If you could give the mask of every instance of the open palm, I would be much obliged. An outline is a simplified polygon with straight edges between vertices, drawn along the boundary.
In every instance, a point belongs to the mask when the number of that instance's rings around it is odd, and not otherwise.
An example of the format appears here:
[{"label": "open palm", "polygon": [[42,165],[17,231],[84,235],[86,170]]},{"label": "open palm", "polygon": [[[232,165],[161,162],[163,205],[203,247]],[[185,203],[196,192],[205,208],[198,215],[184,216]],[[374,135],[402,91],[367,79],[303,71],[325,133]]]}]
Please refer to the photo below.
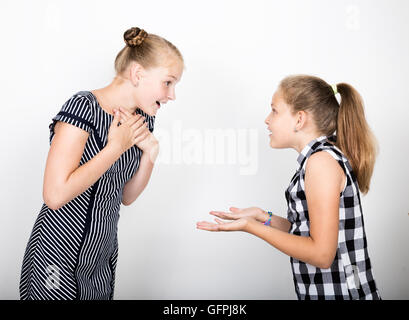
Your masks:
[{"label": "open palm", "polygon": [[216,223],[206,221],[202,221],[197,223],[197,228],[202,230],[213,231],[243,231],[247,225],[249,221],[250,220],[254,218],[247,217],[243,217],[236,220],[230,221],[223,221],[217,218],[215,219]]},{"label": "open palm", "polygon": [[241,208],[234,207],[230,207],[229,210],[231,212],[215,211],[210,211],[210,214],[222,219],[229,220],[236,220],[242,218],[248,217],[256,219],[257,221],[264,222],[268,219],[268,215],[261,209],[257,207]]}]

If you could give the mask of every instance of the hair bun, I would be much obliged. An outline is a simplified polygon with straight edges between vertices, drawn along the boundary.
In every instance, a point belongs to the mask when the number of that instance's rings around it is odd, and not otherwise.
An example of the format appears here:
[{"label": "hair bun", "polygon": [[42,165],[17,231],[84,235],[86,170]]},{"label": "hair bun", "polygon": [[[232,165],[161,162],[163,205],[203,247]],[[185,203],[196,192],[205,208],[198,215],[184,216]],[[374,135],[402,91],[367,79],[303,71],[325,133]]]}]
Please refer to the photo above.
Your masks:
[{"label": "hair bun", "polygon": [[127,46],[131,47],[135,47],[140,45],[148,35],[148,33],[144,30],[137,27],[135,27],[128,29],[124,34],[124,40]]}]

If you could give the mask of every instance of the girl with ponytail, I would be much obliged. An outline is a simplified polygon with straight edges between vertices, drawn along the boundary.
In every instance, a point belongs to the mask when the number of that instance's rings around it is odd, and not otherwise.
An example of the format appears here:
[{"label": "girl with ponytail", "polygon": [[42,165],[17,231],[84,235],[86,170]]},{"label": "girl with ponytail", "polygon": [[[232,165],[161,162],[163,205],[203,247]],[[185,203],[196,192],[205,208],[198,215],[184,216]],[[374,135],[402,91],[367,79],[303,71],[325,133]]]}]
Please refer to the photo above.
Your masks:
[{"label": "girl with ponytail", "polygon": [[175,85],[181,78],[184,64],[182,56],[177,48],[167,40],[154,34],[148,34],[145,30],[134,27],[124,32],[125,45],[115,59],[116,77],[106,87],[90,91],[77,92],[67,100],[50,124],[50,146],[44,176],[43,195],[44,201],[32,231],[24,256],[20,284],[20,296],[22,300],[78,300],[113,299],[118,248],[117,227],[121,204],[128,206],[142,193],[150,178],[158,151],[158,142],[153,135],[155,116],[159,108],[170,100],[175,100]]},{"label": "girl with ponytail", "polygon": [[[209,213],[217,217],[215,223],[203,221],[197,223],[197,228],[210,231],[244,231],[261,238],[290,257],[296,294],[299,299],[381,299],[373,275],[371,262],[368,253],[360,193],[366,194],[369,190],[377,150],[376,141],[365,118],[363,103],[361,96],[351,85],[343,83],[331,86],[320,78],[306,75],[294,75],[282,80],[272,98],[271,111],[265,122],[270,133],[270,147],[275,148],[293,148],[299,153],[298,158],[299,168],[292,178],[285,194],[288,205],[287,217],[283,218],[270,212],[256,207],[246,208],[230,207],[230,212],[213,211]],[[336,98],[336,94],[340,94],[340,104]]]}]

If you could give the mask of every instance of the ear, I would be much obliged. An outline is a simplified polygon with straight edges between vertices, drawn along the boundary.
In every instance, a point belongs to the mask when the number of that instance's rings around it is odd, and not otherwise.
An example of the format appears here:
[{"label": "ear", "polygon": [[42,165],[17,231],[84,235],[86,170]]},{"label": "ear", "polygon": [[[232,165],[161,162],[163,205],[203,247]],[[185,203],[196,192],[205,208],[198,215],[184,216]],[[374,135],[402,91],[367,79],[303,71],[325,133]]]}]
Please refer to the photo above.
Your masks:
[{"label": "ear", "polygon": [[136,87],[137,87],[143,75],[143,72],[144,70],[142,66],[136,62],[131,62],[129,70],[129,78],[132,84]]},{"label": "ear", "polygon": [[308,113],[302,110],[303,111],[298,111],[296,115],[296,121],[295,128],[293,128],[297,131],[300,131],[306,124],[307,123]]}]

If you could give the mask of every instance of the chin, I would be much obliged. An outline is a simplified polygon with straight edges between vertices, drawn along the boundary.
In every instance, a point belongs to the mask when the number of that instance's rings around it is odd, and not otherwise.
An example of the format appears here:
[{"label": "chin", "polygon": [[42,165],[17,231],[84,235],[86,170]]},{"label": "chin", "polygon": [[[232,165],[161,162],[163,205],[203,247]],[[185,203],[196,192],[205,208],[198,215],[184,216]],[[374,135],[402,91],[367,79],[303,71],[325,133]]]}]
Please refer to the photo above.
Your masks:
[{"label": "chin", "polygon": [[276,143],[275,142],[271,140],[271,139],[270,137],[269,146],[274,149],[277,148]]},{"label": "chin", "polygon": [[278,149],[281,147],[276,146],[274,143],[270,143],[270,147],[274,149]]},{"label": "chin", "polygon": [[157,112],[157,109],[153,107],[150,107],[146,108],[140,108],[143,112],[150,116],[155,116]]},{"label": "chin", "polygon": [[282,149],[287,148],[287,147],[279,143],[272,141],[271,140],[269,144],[271,148],[276,149]]}]

